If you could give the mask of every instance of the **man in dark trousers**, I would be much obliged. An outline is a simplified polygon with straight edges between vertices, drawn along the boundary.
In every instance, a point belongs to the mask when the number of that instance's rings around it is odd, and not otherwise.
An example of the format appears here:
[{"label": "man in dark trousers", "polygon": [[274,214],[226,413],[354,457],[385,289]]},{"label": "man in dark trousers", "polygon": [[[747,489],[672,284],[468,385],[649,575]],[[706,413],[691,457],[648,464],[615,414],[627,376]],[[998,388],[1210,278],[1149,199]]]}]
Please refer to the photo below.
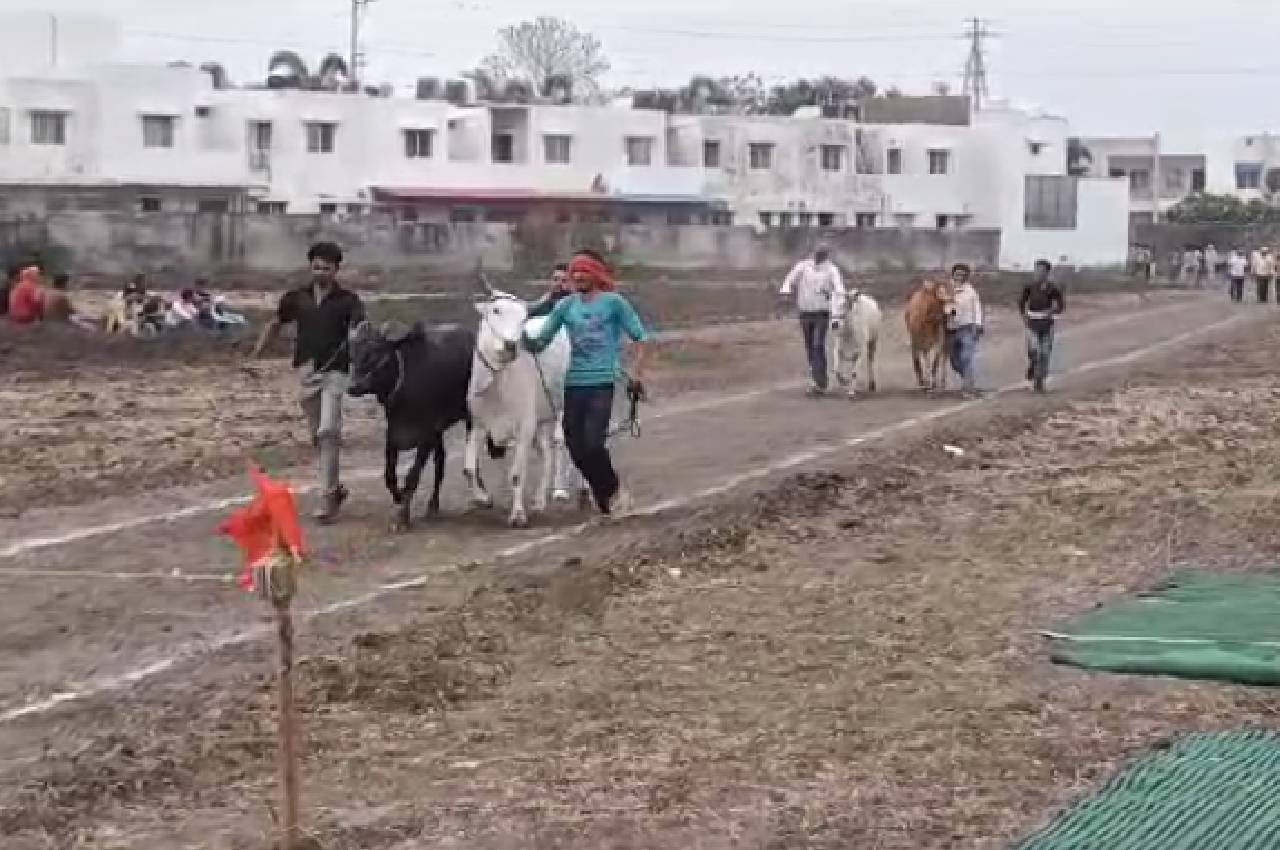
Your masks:
[{"label": "man in dark trousers", "polygon": [[311,282],[284,293],[279,303],[276,316],[267,324],[252,354],[258,358],[285,324],[295,324],[297,329],[292,364],[299,374],[301,406],[307,418],[309,431],[319,453],[319,473],[323,501],[314,518],[325,525],[335,521],[348,492],[340,480],[340,451],[342,427],[342,407],[350,381],[350,336],[365,317],[365,309],[358,295],[340,286],[337,277],[343,258],[343,251],[333,242],[319,242],[310,247],[307,257],[310,264]]},{"label": "man in dark trousers", "polygon": [[1035,262],[1034,280],[1023,289],[1019,304],[1026,328],[1028,359],[1027,380],[1031,381],[1036,392],[1044,392],[1054,340],[1054,328],[1056,317],[1065,311],[1065,300],[1061,289],[1050,280],[1052,268],[1050,261],[1042,259]]}]

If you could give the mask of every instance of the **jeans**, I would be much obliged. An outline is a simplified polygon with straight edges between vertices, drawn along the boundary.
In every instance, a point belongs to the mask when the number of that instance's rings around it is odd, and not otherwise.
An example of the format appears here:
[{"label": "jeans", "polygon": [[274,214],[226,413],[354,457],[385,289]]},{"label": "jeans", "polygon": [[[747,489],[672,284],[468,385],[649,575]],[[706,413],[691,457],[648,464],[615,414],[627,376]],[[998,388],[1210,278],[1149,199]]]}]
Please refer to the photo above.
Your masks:
[{"label": "jeans", "polygon": [[1244,277],[1231,277],[1229,283],[1229,293],[1231,301],[1236,302],[1242,302],[1244,289]]},{"label": "jeans", "polygon": [[610,385],[587,387],[569,387],[565,389],[563,428],[566,445],[573,463],[585,479],[601,512],[609,513],[609,504],[621,486],[606,444],[613,406],[614,386]]},{"label": "jeans", "polygon": [[819,389],[826,390],[828,386],[827,337],[831,318],[828,310],[819,312],[800,312],[799,317],[813,384]]},{"label": "jeans", "polygon": [[309,361],[299,369],[300,403],[306,417],[311,438],[319,450],[319,478],[322,495],[333,496],[341,489],[340,474],[341,439],[343,424],[343,403],[349,383],[349,376],[343,372],[334,371],[318,372]]},{"label": "jeans", "polygon": [[976,384],[976,358],[979,339],[979,325],[965,325],[954,329],[950,356],[952,368],[962,377],[962,390],[967,391],[974,391]]},{"label": "jeans", "polygon": [[1267,303],[1269,300],[1269,292],[1272,280],[1271,276],[1255,276],[1257,299],[1259,303]]},{"label": "jeans", "polygon": [[1026,332],[1026,337],[1028,356],[1028,380],[1034,380],[1039,387],[1048,375],[1054,342],[1054,327],[1051,323],[1047,327],[1039,329],[1028,326]]}]

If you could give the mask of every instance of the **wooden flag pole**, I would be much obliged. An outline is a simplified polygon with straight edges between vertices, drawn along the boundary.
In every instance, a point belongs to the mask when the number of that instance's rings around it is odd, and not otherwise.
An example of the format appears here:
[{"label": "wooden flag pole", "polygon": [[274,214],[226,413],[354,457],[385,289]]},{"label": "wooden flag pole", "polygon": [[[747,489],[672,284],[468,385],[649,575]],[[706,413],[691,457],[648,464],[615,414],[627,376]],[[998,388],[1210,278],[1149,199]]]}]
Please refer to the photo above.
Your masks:
[{"label": "wooden flag pole", "polygon": [[299,794],[294,695],[293,691],[294,635],[291,607],[291,597],[272,599],[276,614],[279,656],[278,681],[278,751],[282,800],[281,837],[280,850],[297,850],[299,843]]}]

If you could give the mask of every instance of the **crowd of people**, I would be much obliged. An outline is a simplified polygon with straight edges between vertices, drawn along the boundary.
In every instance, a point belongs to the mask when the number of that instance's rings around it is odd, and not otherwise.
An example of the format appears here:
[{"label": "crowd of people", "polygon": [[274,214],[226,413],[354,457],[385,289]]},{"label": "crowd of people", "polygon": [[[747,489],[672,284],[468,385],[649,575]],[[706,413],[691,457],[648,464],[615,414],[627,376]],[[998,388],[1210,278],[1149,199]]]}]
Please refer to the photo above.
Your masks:
[{"label": "crowd of people", "polygon": [[12,325],[26,326],[48,323],[66,324],[87,330],[100,330],[110,334],[127,334],[143,338],[194,329],[223,334],[246,325],[245,317],[229,309],[224,296],[212,293],[203,278],[171,298],[147,290],[145,275],[136,275],[113,296],[99,320],[76,308],[69,293],[70,277],[64,272],[49,277],[40,261],[31,261],[11,268],[0,290],[0,311]]},{"label": "crowd of people", "polygon": [[[808,391],[811,396],[824,396],[828,389],[828,329],[837,330],[841,306],[847,302],[847,294],[842,275],[827,246],[819,244],[811,257],[799,261],[784,280],[779,290],[779,297],[794,303],[798,316],[812,383]],[[945,328],[944,353],[948,364],[961,380],[962,393],[967,397],[978,397],[977,372],[979,345],[986,331],[981,297],[974,284],[972,268],[968,264],[958,263],[952,267],[949,285],[939,285],[924,279],[919,284],[936,292],[943,303]],[[1025,327],[1028,363],[1026,378],[1037,391],[1043,392],[1049,370],[1056,320],[1065,310],[1064,293],[1052,280],[1052,263],[1042,258],[1035,263],[1033,280],[1023,288],[1018,307]]]}]

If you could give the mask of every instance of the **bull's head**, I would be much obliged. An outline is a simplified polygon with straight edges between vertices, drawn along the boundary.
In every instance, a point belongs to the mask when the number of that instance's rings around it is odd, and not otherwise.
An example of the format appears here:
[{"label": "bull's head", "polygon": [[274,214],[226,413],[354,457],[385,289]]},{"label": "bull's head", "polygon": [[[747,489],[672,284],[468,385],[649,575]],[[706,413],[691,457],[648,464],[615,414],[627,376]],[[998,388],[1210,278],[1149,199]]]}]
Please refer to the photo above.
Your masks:
[{"label": "bull's head", "polygon": [[386,322],[378,329],[366,320],[358,326],[351,336],[351,378],[349,394],[354,397],[373,395],[385,404],[404,382],[404,361],[402,348],[410,341],[426,333],[420,323],[415,323],[411,328],[399,322]]},{"label": "bull's head", "polygon": [[499,296],[486,301],[476,303],[476,308],[481,317],[480,327],[477,336],[477,349],[486,362],[494,368],[500,368],[514,362],[519,355],[525,326],[528,319],[528,310],[523,302],[509,295],[499,294]]}]

